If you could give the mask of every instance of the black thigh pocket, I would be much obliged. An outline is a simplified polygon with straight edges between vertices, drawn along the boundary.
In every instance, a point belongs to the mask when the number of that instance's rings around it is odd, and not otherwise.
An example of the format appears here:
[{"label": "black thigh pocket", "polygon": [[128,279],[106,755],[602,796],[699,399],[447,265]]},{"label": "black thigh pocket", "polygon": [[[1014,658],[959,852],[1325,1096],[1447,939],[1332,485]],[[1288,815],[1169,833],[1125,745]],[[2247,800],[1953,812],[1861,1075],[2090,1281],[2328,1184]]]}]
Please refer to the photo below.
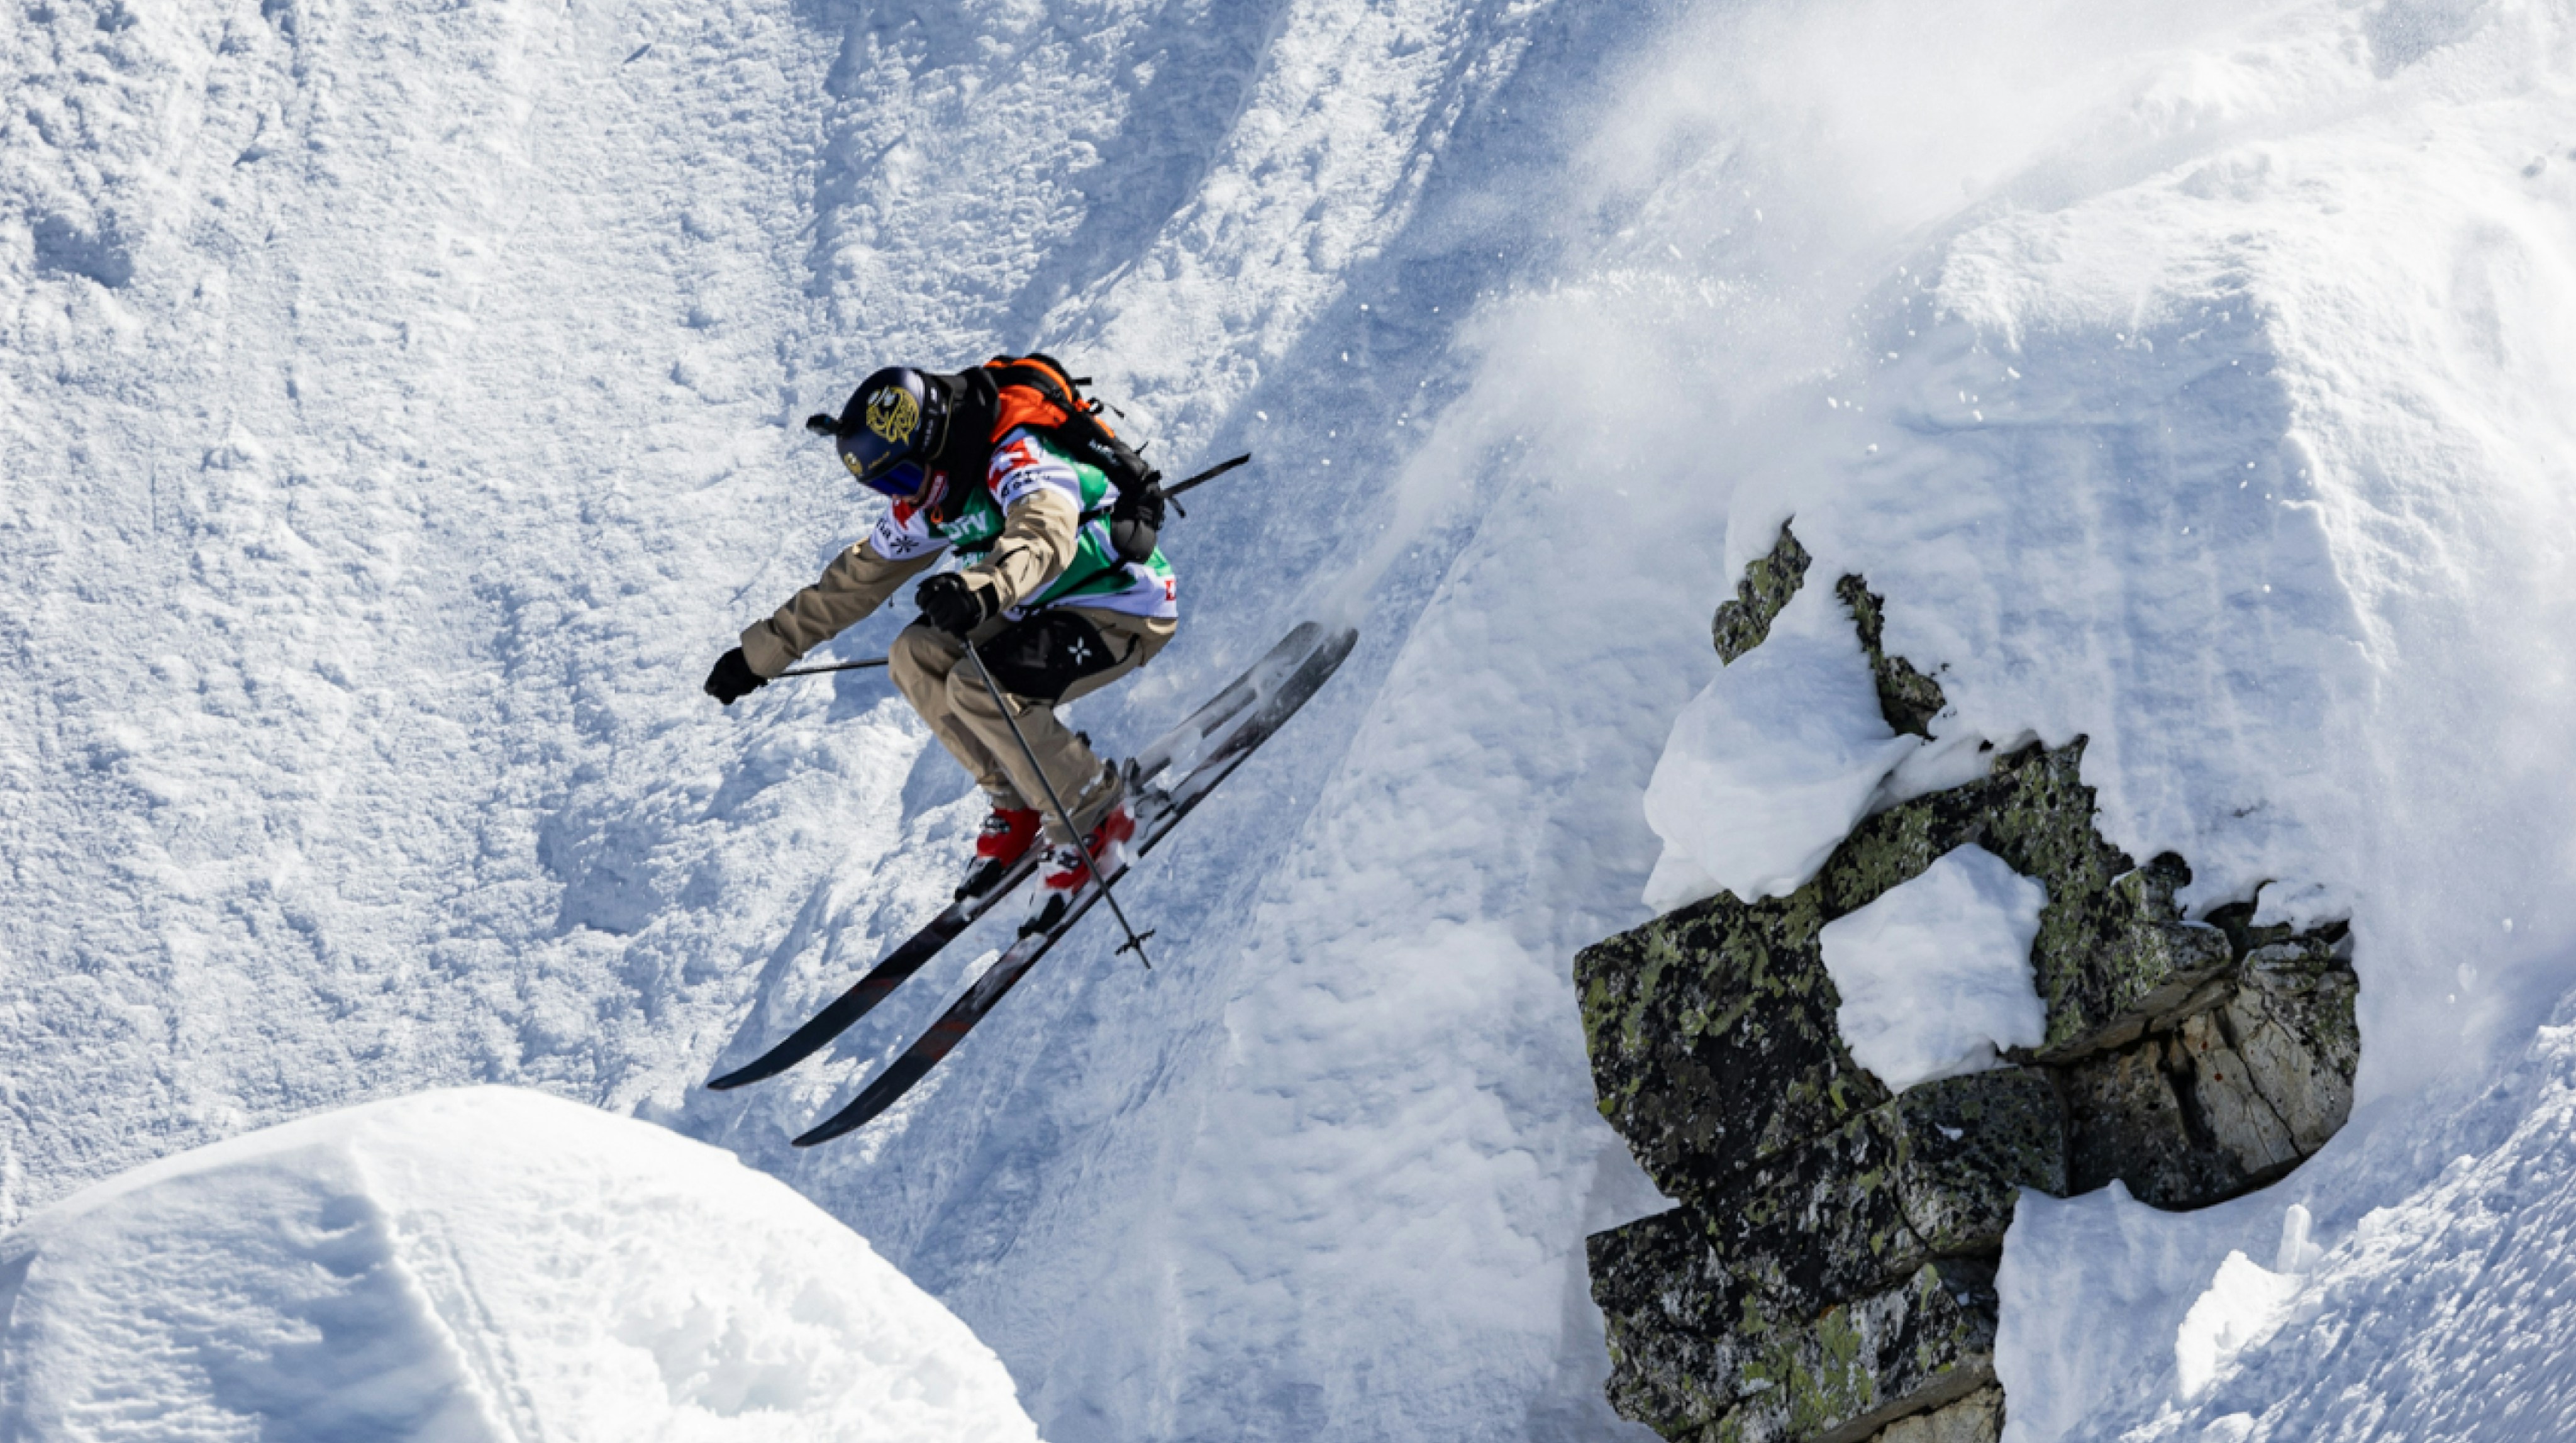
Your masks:
[{"label": "black thigh pocket", "polygon": [[1044,610],[1004,630],[978,647],[998,685],[1009,694],[1054,702],[1080,678],[1111,668],[1119,659],[1098,628],[1085,618],[1069,612]]}]

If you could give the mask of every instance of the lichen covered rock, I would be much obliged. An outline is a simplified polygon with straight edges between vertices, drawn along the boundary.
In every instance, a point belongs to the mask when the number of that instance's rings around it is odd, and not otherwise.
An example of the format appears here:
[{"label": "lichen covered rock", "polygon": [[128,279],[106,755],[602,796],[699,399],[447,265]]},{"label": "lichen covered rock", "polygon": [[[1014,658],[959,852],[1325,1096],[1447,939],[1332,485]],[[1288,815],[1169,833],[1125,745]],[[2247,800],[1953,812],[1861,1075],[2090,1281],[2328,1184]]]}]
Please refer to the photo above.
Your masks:
[{"label": "lichen covered rock", "polygon": [[1998,1307],[1990,1263],[1960,1259],[1928,1264],[1900,1286],[1834,1308],[1811,1322],[1793,1324],[1781,1319],[1760,1330],[1757,1360],[1747,1376],[1760,1390],[1748,1392],[1699,1436],[1708,1443],[1856,1443],[1892,1420],[1952,1401],[1992,1382]]},{"label": "lichen covered rock", "polygon": [[[2080,739],[1993,756],[1983,778],[1891,806],[1857,824],[1806,886],[1751,905],[1723,893],[1584,950],[1575,964],[1600,1107],[1659,1186],[1683,1206],[1590,1239],[1591,1270],[1615,1361],[1608,1392],[1618,1410],[1681,1443],[1997,1443],[2005,1403],[1990,1366],[1996,1318],[1991,1273],[2022,1188],[2063,1195],[2121,1182],[2150,1205],[2186,1209],[2236,1196],[2281,1175],[2328,1140],[2348,1116],[2358,1053],[2353,975],[2344,930],[2256,926],[2252,899],[2186,919],[2175,899],[2192,873],[2171,853],[2138,862],[2100,836]],[[2046,1013],[2045,1039],[2006,1068],[1924,1083],[1895,1097],[1846,1050],[1834,1023],[1841,1000],[1822,963],[1819,931],[1974,843],[2047,890],[2029,960]],[[1856,575],[1834,588],[1855,622],[1889,726],[1926,737],[1945,705],[1939,683],[1883,647],[1885,603]],[[1762,642],[1812,562],[1786,526],[1713,622],[1718,651],[1730,663]]]},{"label": "lichen covered rock", "polygon": [[1730,1409],[1746,1387],[1755,1352],[1748,1326],[1764,1315],[1752,1288],[1725,1266],[1710,1245],[1703,1216],[1686,1206],[1593,1235],[1586,1242],[1592,1293],[1603,1314],[1613,1369],[1606,1393],[1616,1412],[1673,1439],[1689,1438]]},{"label": "lichen covered rock", "polygon": [[1832,1022],[1839,998],[1821,963],[1820,927],[1920,875],[1950,849],[1977,842],[2049,890],[2032,956],[2035,980],[2049,1013],[2044,1061],[2078,1056],[2139,1035],[2151,1005],[2184,1003],[2228,969],[2232,959],[2225,931],[2181,919],[2172,893],[2190,874],[2174,860],[2137,867],[2094,832],[2092,791],[2078,779],[2081,741],[2053,750],[2031,747],[1999,760],[1987,779],[1906,802],[1863,821],[1812,881],[1788,897],[1747,904],[1723,894],[1587,948],[1575,962],[1599,1104],[1658,1186],[1678,1200],[1709,1197],[1741,1169],[1782,1147],[1823,1133],[1887,1099],[1886,1088],[1851,1059]]},{"label": "lichen covered rock", "polygon": [[2126,1022],[2165,999],[2177,1002],[2228,966],[2232,955],[2223,931],[2183,919],[2173,892],[2191,879],[2189,869],[2169,853],[2141,867],[2102,839],[2094,826],[2095,793],[2080,781],[2081,739],[2057,750],[2029,749],[2004,761],[1987,780],[1962,790],[1982,793],[1980,844],[2046,887],[2049,897],[2032,950],[2034,980],[2048,1011],[2047,1041],[2038,1053],[2051,1059],[2080,1054],[2118,1038]]},{"label": "lichen covered rock", "polygon": [[1898,1420],[1876,1435],[1873,1443],[2000,1443],[2005,1417],[2005,1399],[2000,1385],[1989,1385],[1939,1409]]},{"label": "lichen covered rock", "polygon": [[[2079,780],[2082,741],[1999,757],[1986,778],[1893,807],[1860,823],[1805,888],[1750,905],[1723,894],[1586,949],[1576,964],[1600,1105],[1652,1177],[1685,1208],[1594,1239],[1595,1284],[1616,1343],[1615,1403],[1674,1438],[1815,1438],[1793,1419],[1845,1415],[1817,1399],[1859,1399],[1858,1381],[1836,1382],[1820,1333],[1798,1332],[1802,1371],[1779,1372],[1783,1332],[1850,1316],[1920,1269],[1997,1253],[2020,1188],[2079,1193],[2119,1180],[2150,1205],[2187,1209],[2239,1195],[2287,1172],[2343,1123],[2358,1055],[2352,976],[2336,927],[2308,936],[2250,926],[2250,904],[2204,924],[2184,919],[2173,897],[2191,874],[2176,856],[2135,864],[2094,830],[2094,793]],[[1895,1098],[1848,1054],[1833,1023],[1840,998],[1822,963],[1819,930],[1974,842],[2048,889],[2031,965],[2048,1013],[2047,1042],[2015,1069],[1931,1082]],[[1868,1396],[1930,1407],[1898,1380],[1880,1379]],[[1764,1401],[1746,1380],[1794,1375],[1800,1384]]]},{"label": "lichen covered rock", "polygon": [[2055,1083],[2041,1070],[2011,1067],[1921,1084],[1872,1114],[1873,1123],[1891,1137],[1898,1206],[1930,1255],[1950,1256],[1999,1250],[2023,1187],[2058,1196],[2066,1191],[2068,1172],[2064,1110]]},{"label": "lichen covered rock", "polygon": [[2142,867],[2101,839],[2095,827],[2095,794],[2079,780],[2083,739],[2055,749],[2030,746],[1997,760],[1986,779],[1921,797],[1863,820],[1813,881],[1822,922],[1855,910],[1925,871],[1936,859],[1959,846],[1976,843],[2044,886],[2049,896],[2031,952],[2035,985],[2048,1010],[2047,1041],[2037,1053],[2048,1060],[2080,1054],[2136,1036],[2135,1019],[2160,1007],[2177,1006],[2230,965],[2233,957],[2225,931],[2183,919],[2173,893],[2191,877],[2179,858],[2160,857]]},{"label": "lichen covered rock", "polygon": [[1969,1258],[1926,1263],[1896,1285],[1805,1315],[1769,1309],[1718,1260],[1688,1208],[1594,1236],[1589,1250],[1595,1295],[1604,1312],[1615,1366],[1609,1396],[1619,1412],[1673,1439],[1720,1443],[1863,1438],[1885,1421],[1939,1406],[1991,1382],[1996,1310],[1992,1264]]},{"label": "lichen covered rock", "polygon": [[1828,1135],[1756,1163],[1705,1208],[1687,1205],[1590,1239],[1591,1272],[1617,1360],[1611,1395],[1622,1411],[1676,1437],[1806,1437],[1768,1430],[1773,1391],[1803,1388],[1812,1397],[1789,1416],[1822,1416],[1818,1399],[1844,1399],[1843,1421],[1892,1406],[1930,1407],[1903,1370],[1887,1374],[1879,1349],[1836,1352],[1838,1326],[1875,1339],[1900,1295],[1935,1265],[1984,1277],[1963,1259],[1997,1254],[2021,1187],[2064,1190],[2063,1128],[2055,1086],[2036,1069],[2000,1069],[1926,1084],[1854,1118]]},{"label": "lichen covered rock", "polygon": [[1946,706],[1946,700],[1937,682],[1917,671],[1905,658],[1888,654],[1883,646],[1884,599],[1869,590],[1863,577],[1846,574],[1835,587],[1852,615],[1865,653],[1871,665],[1883,715],[1893,731],[1929,738],[1929,723]]},{"label": "lichen covered rock", "polygon": [[1850,1117],[1887,1101],[1887,1090],[1850,1058],[1833,1024],[1839,998],[1822,964],[1816,899],[1812,887],[1790,897],[1749,905],[1723,894],[1587,948],[1574,964],[1599,1105],[1657,1186],[1676,1200],[1706,1202],[1721,1194],[1758,1158],[1837,1128]]},{"label": "lichen covered rock", "polygon": [[2060,1193],[2065,1185],[2064,1127],[2055,1087],[2043,1073],[2024,1069],[2001,1069],[1924,1084],[1850,1121],[1830,1134],[1757,1163],[1702,1214],[1716,1263],[1755,1292],[1768,1311],[1815,1316],[1836,1302],[1890,1287],[1936,1257],[1998,1251],[2022,1187]]},{"label": "lichen covered rock", "polygon": [[1712,640],[1722,661],[1730,663],[1766,639],[1770,625],[1801,584],[1812,559],[1784,523],[1772,551],[1748,564],[1735,598],[1718,606],[1712,624]]},{"label": "lichen covered rock", "polygon": [[1900,1170],[1900,1141],[1886,1114],[1890,1105],[1862,1114],[1829,1134],[1760,1161],[1701,1215],[1716,1264],[1753,1291],[1764,1313],[1813,1318],[1838,1302],[1892,1285],[1929,1260],[1929,1251],[1904,1212]]}]

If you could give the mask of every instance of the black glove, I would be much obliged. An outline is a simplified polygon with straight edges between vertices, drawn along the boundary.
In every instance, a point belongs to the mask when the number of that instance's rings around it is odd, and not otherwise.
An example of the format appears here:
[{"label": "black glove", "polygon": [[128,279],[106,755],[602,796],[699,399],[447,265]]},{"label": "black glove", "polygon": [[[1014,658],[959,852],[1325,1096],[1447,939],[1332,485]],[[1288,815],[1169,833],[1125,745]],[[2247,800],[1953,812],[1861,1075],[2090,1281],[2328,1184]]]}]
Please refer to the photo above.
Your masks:
[{"label": "black glove", "polygon": [[1149,481],[1143,487],[1123,495],[1112,505],[1110,531],[1113,549],[1122,560],[1140,563],[1150,559],[1158,544],[1158,533],[1166,518],[1167,502],[1157,481]]},{"label": "black glove", "polygon": [[917,588],[916,597],[924,621],[934,628],[955,637],[963,639],[989,618],[985,594],[971,587],[961,574],[944,571],[925,580]]},{"label": "black glove", "polygon": [[736,647],[725,653],[713,667],[703,687],[705,693],[727,706],[767,684],[769,680],[759,676],[751,669],[742,648]]}]

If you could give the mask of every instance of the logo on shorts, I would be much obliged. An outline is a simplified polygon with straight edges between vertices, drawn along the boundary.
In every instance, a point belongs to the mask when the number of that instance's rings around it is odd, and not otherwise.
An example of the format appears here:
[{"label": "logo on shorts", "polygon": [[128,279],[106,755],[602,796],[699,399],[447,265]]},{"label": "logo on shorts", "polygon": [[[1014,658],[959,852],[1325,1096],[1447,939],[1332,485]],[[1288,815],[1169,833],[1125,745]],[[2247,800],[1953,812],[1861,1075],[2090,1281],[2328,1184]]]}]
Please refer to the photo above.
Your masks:
[{"label": "logo on shorts", "polygon": [[909,393],[898,387],[888,386],[870,399],[866,414],[867,428],[889,443],[900,445],[908,441],[919,423],[920,405]]}]

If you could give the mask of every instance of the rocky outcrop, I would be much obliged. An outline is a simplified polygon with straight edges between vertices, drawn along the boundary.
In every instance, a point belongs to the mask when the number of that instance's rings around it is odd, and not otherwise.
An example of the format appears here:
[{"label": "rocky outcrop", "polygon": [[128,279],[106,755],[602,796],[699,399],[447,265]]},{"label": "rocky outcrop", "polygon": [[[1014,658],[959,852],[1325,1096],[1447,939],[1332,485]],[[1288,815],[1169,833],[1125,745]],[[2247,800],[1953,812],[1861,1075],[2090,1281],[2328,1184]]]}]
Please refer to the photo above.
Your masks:
[{"label": "rocky outcrop", "polygon": [[[2254,926],[2250,901],[2188,919],[2174,900],[2191,871],[2171,853],[2138,863],[2099,835],[2077,741],[1995,756],[1984,779],[1887,808],[1858,825],[1811,882],[1785,897],[1747,903],[1724,893],[1587,948],[1575,963],[1600,1108],[1677,1209],[1593,1237],[1588,1255],[1615,1362],[1610,1394],[1619,1410],[1674,1439],[1963,1443],[1999,1437],[2005,1402],[1993,1376],[1994,1265],[2021,1188],[2062,1195],[2120,1182],[2142,1200],[2168,1209],[2207,1205],[2272,1181],[2324,1144],[2348,1114],[2358,1049],[2348,937],[2339,925],[2308,933]],[[1999,1069],[1925,1083],[1896,1096],[1851,1057],[1834,1025],[1840,999],[1823,966],[1819,930],[1974,843],[2047,888],[2030,962],[2046,1012],[2045,1041]],[[1943,705],[1938,681],[1883,650],[1883,600],[1852,575],[1835,587],[1857,628],[1890,726],[1924,736]],[[1730,661],[1759,644],[1812,562],[1786,528],[1713,624],[1720,655]]]},{"label": "rocky outcrop", "polygon": [[2248,953],[2203,1007],[2150,1021],[2131,1044],[2083,1059],[2060,1073],[2069,1112],[2069,1183],[2079,1193],[2119,1180],[2138,1198],[2158,1207],[2189,1208],[2231,1197],[2275,1180],[2325,1143],[2348,1117],[2359,1051],[2354,1015],[2357,986],[2338,930],[2272,942]]},{"label": "rocky outcrop", "polygon": [[[1731,1281],[1677,1211],[1593,1238],[1590,1253],[1596,1295],[1614,1324],[1610,1401],[1619,1412],[1672,1438],[1768,1443],[1774,1440],[1857,1440],[1901,1416],[1935,1407],[1992,1384],[1991,1369],[1959,1369],[1951,1361],[1963,1357],[1991,1359],[1996,1315],[1992,1264],[1970,1259],[1927,1263],[1896,1285],[1804,1316],[1751,1305],[1730,1313]],[[1655,1314],[1659,1326],[1639,1328],[1621,1323],[1642,1314]]]},{"label": "rocky outcrop", "polygon": [[[1847,574],[1837,583],[1836,592],[1853,617],[1862,646],[1871,666],[1882,713],[1895,732],[1929,738],[1929,723],[1941,710],[1945,701],[1936,681],[1919,673],[1905,658],[1888,654],[1883,647],[1883,599],[1870,591],[1861,576]],[[1783,537],[1795,544],[1784,526]]]},{"label": "rocky outcrop", "polygon": [[1992,1265],[2021,1187],[2063,1192],[2067,1178],[2062,1108],[2054,1087],[2039,1071],[2015,1067],[1926,1083],[1798,1146],[1781,1150],[1692,1204],[1593,1237],[1588,1257],[1618,1363],[1611,1394],[1622,1411],[1676,1437],[1767,1439],[1862,1436],[1885,1417],[1933,1405],[1990,1382],[1993,1330]]},{"label": "rocky outcrop", "polygon": [[1876,1443],[1991,1443],[2002,1435],[2004,1397],[2000,1386],[1988,1385],[1955,1402],[1897,1421],[1879,1434]]},{"label": "rocky outcrop", "polygon": [[1730,663],[1765,640],[1771,623],[1802,583],[1811,559],[1785,524],[1772,551],[1749,563],[1735,598],[1718,606],[1712,624],[1712,641],[1723,662]]}]

